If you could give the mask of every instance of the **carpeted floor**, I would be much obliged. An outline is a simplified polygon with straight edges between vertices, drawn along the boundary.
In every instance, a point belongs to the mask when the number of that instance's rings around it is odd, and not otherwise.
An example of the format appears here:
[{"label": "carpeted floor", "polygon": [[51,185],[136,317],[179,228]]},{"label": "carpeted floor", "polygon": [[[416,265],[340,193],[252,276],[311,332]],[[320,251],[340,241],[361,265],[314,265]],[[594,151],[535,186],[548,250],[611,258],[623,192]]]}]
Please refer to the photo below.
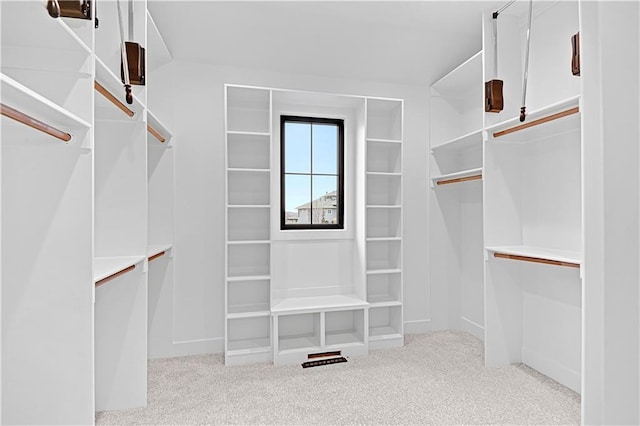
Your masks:
[{"label": "carpeted floor", "polygon": [[275,367],[269,363],[237,367],[224,367],[222,355],[206,355],[149,361],[148,407],[115,412],[97,413],[97,424],[461,424],[580,424],[580,395],[522,365],[486,370],[483,364],[483,343],[476,338],[462,332],[435,332],[426,334],[406,336],[404,348],[376,351],[365,357],[350,358],[349,362],[305,369],[299,366]]}]

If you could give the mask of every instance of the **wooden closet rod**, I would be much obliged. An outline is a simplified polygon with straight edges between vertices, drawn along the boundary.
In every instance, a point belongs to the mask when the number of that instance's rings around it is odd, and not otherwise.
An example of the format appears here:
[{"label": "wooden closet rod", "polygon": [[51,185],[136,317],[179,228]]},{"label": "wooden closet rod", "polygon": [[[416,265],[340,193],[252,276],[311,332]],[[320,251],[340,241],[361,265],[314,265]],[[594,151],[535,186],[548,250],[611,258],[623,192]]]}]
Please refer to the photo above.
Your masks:
[{"label": "wooden closet rod", "polygon": [[65,142],[69,142],[72,137],[69,133],[64,132],[45,123],[21,112],[6,105],[0,103],[0,114],[17,121],[30,127],[50,135]]},{"label": "wooden closet rod", "polygon": [[147,129],[159,142],[164,143],[166,142],[166,140],[162,135],[161,133],[160,133],[156,130],[150,125],[147,125]]},{"label": "wooden closet rod", "polygon": [[148,260],[148,262],[150,262],[164,255],[165,255],[166,252],[164,251],[162,252],[161,252],[149,257]]},{"label": "wooden closet rod", "polygon": [[481,174],[477,175],[476,175],[458,178],[444,180],[438,181],[437,180],[436,185],[443,185],[469,181],[482,179],[482,175]]},{"label": "wooden closet rod", "polygon": [[580,268],[580,264],[575,263],[544,259],[534,257],[515,255],[506,254],[500,253],[494,253],[494,257],[515,260],[546,264],[558,266],[562,266],[576,268]]},{"label": "wooden closet rod", "polygon": [[132,265],[119,271],[100,280],[95,283],[95,287],[98,287],[126,273],[135,269],[135,265]]},{"label": "wooden closet rod", "polygon": [[579,107],[575,107],[568,110],[563,111],[538,119],[532,121],[527,123],[522,124],[500,131],[493,134],[494,138],[500,137],[512,133],[531,127],[555,120],[566,116],[574,114],[579,112]]},{"label": "wooden closet rod", "polygon": [[104,87],[96,81],[94,81],[94,88],[108,100],[130,117],[133,117],[135,113],[127,107],[119,100]]}]

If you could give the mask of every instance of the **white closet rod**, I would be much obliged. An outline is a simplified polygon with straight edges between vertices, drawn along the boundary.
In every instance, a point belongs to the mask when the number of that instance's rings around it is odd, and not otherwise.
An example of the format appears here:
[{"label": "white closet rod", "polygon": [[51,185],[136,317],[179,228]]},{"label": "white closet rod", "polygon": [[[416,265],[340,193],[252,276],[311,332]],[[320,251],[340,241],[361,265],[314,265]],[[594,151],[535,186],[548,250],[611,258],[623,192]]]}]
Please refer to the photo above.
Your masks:
[{"label": "white closet rod", "polygon": [[45,123],[19,111],[4,104],[0,104],[0,111],[1,115],[5,116],[42,132],[48,134],[65,142],[69,142],[72,137],[71,135]]},{"label": "white closet rod", "polygon": [[133,117],[135,113],[127,107],[120,101],[110,92],[98,82],[94,80],[94,88],[108,100],[125,113],[128,117]]}]

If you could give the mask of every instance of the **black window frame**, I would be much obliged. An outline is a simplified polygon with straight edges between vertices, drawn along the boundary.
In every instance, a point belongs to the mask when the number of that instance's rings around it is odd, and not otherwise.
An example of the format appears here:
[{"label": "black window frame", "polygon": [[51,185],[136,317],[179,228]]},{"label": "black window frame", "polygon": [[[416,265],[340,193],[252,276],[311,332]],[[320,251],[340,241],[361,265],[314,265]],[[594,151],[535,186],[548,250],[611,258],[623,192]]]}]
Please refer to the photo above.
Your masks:
[{"label": "black window frame", "polygon": [[[339,119],[319,117],[313,117],[286,115],[281,115],[280,120],[280,202],[281,217],[280,230],[344,230],[344,128],[344,119]],[[337,196],[338,204],[337,211],[338,223],[334,224],[287,224],[286,219],[285,196],[285,175],[290,174],[307,175],[311,177],[311,197],[310,202],[313,203],[313,176],[334,176],[333,174],[313,173],[313,139],[311,139],[311,169],[309,173],[285,173],[286,168],[285,141],[285,124],[289,122],[294,122],[314,124],[330,124],[338,126],[338,160],[337,175],[338,181]]]}]

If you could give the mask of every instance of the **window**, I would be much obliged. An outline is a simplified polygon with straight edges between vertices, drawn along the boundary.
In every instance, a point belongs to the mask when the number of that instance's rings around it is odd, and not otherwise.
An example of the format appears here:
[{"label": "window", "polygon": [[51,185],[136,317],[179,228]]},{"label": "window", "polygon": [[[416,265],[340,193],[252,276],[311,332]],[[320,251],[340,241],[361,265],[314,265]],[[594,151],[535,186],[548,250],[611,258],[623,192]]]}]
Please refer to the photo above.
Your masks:
[{"label": "window", "polygon": [[281,142],[280,146],[281,162],[281,229],[344,229],[344,121],[339,119],[316,118],[292,116],[281,116]]}]

